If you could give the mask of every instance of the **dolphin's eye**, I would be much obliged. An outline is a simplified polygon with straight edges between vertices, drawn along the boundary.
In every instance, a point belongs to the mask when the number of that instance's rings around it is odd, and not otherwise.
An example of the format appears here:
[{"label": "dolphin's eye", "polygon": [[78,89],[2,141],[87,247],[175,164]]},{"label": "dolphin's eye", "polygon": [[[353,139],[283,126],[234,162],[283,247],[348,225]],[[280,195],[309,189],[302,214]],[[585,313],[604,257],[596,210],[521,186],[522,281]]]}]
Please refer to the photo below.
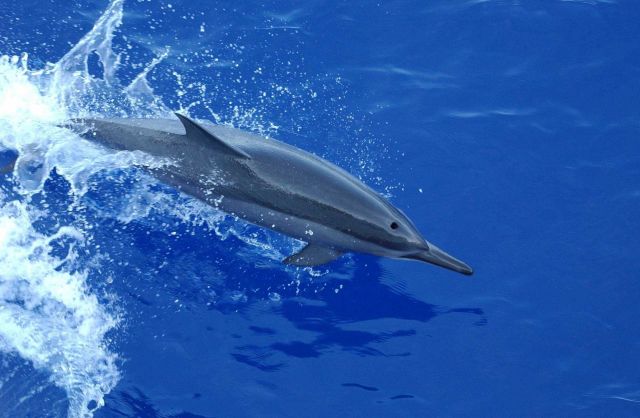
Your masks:
[{"label": "dolphin's eye", "polygon": [[395,221],[390,224],[390,228],[394,230],[399,228],[399,224]]}]

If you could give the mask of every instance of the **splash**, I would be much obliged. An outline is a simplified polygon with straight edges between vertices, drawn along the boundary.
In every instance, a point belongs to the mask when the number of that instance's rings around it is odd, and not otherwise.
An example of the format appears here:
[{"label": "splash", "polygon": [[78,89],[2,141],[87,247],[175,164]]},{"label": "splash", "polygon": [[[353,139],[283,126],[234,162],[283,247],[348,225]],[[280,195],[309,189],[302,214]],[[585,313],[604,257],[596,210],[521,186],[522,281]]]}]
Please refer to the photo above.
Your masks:
[{"label": "splash", "polygon": [[[66,392],[69,417],[87,417],[104,404],[104,398],[119,381],[118,356],[109,345],[109,337],[117,328],[120,316],[89,285],[87,279],[90,274],[99,275],[99,269],[77,261],[78,249],[91,244],[91,230],[82,228],[82,219],[70,217],[68,225],[45,225],[53,215],[44,195],[45,184],[54,172],[66,179],[71,188],[71,199],[76,202],[86,193],[91,176],[101,171],[140,165],[149,166],[166,163],[137,152],[110,153],[81,139],[60,125],[69,118],[98,113],[104,115],[127,114],[144,102],[145,111],[161,114],[164,110],[162,103],[155,98],[145,79],[148,69],[128,89],[120,86],[115,74],[121,58],[112,49],[113,37],[122,20],[122,0],[114,0],[89,32],[58,63],[51,63],[37,71],[29,70],[27,53],[19,57],[0,56],[0,151],[9,150],[18,155],[12,175],[0,177],[0,357],[17,355],[48,375],[52,383]],[[99,55],[103,70],[101,78],[89,75],[88,60],[92,53]]]},{"label": "splash", "polygon": [[66,391],[69,401],[69,417],[79,417],[88,414],[92,405],[94,409],[104,405],[104,395],[114,387],[120,377],[116,364],[117,356],[107,348],[105,335],[117,325],[117,318],[107,312],[86,286],[86,272],[72,272],[69,267],[75,255],[72,249],[62,258],[50,256],[52,245],[60,240],[78,244],[84,239],[82,233],[74,228],[62,227],[52,236],[44,236],[34,231],[32,216],[24,204],[14,201],[0,206],[0,263],[3,267],[0,273],[0,350],[6,353],[16,353],[28,360],[37,368],[48,371],[54,383]]},{"label": "splash", "polygon": [[[113,50],[113,41],[115,33],[122,23],[124,0],[113,0],[89,32],[63,57],[56,63],[47,65],[44,70],[32,73],[32,79],[48,97],[75,117],[82,117],[92,113],[104,116],[160,116],[169,114],[169,109],[154,94],[146,79],[148,73],[168,56],[168,49],[152,61],[132,82],[129,86],[121,86],[116,74],[120,66],[121,56]],[[89,57],[94,53],[98,56],[102,67],[102,74],[98,76],[91,75],[89,69]]]}]

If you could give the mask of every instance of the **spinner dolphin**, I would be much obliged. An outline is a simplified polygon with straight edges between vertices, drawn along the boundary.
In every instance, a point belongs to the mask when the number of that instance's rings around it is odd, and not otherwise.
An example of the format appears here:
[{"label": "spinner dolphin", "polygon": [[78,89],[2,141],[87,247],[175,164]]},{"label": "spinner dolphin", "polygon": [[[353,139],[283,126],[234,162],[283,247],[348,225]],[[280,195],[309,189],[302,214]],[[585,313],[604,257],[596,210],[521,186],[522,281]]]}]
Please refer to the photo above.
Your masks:
[{"label": "spinner dolphin", "polygon": [[248,132],[227,126],[195,121],[181,114],[176,114],[177,119],[86,119],[73,121],[86,127],[83,136],[117,150],[138,150],[156,156],[171,159],[175,164],[165,168],[150,170],[155,177],[185,193],[249,222],[277,231],[308,243],[301,251],[286,258],[284,263],[300,266],[310,266],[328,263],[348,252],[360,252],[386,257],[424,261],[468,275],[473,273],[468,265],[446,253],[424,239],[409,218],[375,191],[353,176],[331,163],[308,152],[276,140],[264,138]]}]

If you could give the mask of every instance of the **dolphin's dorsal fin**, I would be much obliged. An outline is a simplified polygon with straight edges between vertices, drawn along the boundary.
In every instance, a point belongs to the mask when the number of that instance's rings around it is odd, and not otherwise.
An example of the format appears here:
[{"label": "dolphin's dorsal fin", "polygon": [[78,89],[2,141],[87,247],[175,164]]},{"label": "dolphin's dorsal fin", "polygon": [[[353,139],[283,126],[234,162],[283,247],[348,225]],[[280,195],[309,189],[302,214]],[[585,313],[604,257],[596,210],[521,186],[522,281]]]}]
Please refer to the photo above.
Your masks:
[{"label": "dolphin's dorsal fin", "polygon": [[212,147],[220,151],[231,155],[237,158],[249,159],[251,157],[243,151],[223,140],[209,131],[193,120],[188,117],[178,113],[175,113],[182,123],[186,131],[186,135],[189,139],[201,142],[204,146]]},{"label": "dolphin's dorsal fin", "polygon": [[324,247],[320,245],[310,243],[299,252],[288,257],[282,263],[298,266],[314,266],[328,263],[340,257],[343,253],[333,248],[328,247]]}]

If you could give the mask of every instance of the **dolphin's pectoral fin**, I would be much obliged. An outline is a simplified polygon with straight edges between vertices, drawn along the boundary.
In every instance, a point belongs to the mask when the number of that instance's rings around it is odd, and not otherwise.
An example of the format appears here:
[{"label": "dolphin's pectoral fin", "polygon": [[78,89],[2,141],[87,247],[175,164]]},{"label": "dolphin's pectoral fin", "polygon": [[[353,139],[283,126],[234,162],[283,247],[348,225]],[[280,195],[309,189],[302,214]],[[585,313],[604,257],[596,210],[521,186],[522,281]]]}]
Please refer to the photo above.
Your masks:
[{"label": "dolphin's pectoral fin", "polygon": [[290,256],[283,260],[283,263],[298,266],[314,266],[328,263],[340,257],[343,253],[333,248],[320,246],[315,244],[309,244],[297,253]]},{"label": "dolphin's pectoral fin", "polygon": [[186,136],[191,140],[197,141],[207,147],[216,149],[217,151],[226,153],[237,158],[249,159],[250,157],[247,153],[231,145],[209,131],[193,120],[185,116],[178,113],[175,113],[182,123],[186,132]]}]

